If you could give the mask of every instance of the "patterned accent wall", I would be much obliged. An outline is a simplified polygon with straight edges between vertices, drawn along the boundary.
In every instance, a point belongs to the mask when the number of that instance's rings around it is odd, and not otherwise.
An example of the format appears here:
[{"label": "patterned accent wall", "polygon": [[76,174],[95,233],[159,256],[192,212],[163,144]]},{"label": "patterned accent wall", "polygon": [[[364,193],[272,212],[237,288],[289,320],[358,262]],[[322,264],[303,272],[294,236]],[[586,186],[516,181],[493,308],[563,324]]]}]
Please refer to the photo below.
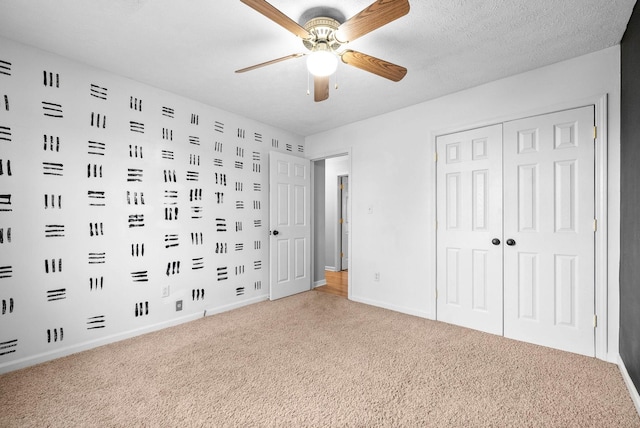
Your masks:
[{"label": "patterned accent wall", "polygon": [[0,372],[18,361],[38,361],[107,342],[202,316],[207,311],[219,311],[266,299],[268,295],[268,152],[274,150],[304,156],[303,138],[136,82],[2,39],[0,57]]}]

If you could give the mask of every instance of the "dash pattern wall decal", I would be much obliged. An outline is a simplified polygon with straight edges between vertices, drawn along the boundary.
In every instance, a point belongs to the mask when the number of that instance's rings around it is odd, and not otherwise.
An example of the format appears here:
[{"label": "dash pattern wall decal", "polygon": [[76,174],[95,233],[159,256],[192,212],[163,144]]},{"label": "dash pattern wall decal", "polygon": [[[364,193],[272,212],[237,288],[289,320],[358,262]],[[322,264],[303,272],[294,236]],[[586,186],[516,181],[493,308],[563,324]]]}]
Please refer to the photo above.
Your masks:
[{"label": "dash pattern wall decal", "polygon": [[[0,373],[20,361],[30,361],[40,355],[59,356],[55,353],[125,336],[189,315],[263,300],[268,294],[268,236],[268,218],[268,160],[270,151],[303,153],[303,140],[284,131],[44,52],[5,40],[0,60],[0,169]],[[28,318],[29,327],[16,322]]]}]

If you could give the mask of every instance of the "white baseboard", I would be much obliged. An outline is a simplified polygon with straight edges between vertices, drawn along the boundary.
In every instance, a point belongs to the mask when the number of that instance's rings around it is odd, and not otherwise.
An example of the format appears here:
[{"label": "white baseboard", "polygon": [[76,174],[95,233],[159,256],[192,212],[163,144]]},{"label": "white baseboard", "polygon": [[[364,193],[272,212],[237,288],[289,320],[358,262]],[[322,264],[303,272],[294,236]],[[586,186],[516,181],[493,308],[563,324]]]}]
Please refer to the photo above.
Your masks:
[{"label": "white baseboard", "polygon": [[325,266],[325,269],[323,270],[333,272],[338,272],[338,269],[336,267],[332,266]]},{"label": "white baseboard", "polygon": [[322,280],[315,281],[313,284],[313,288],[320,287],[318,286],[323,286],[327,284],[326,281],[326,279],[322,279]]},{"label": "white baseboard", "polygon": [[425,311],[417,310],[401,306],[392,305],[387,303],[368,299],[352,295],[348,298],[353,301],[394,311],[410,315],[429,319],[433,319],[433,315]]},{"label": "white baseboard", "polygon": [[257,303],[269,300],[269,295],[265,295],[246,300],[240,302],[218,307],[204,310],[204,316],[208,316],[217,314],[240,308],[248,305]]},{"label": "white baseboard", "polygon": [[269,295],[264,295],[237,303],[205,310],[190,314],[184,316],[137,329],[115,334],[98,339],[77,344],[49,352],[39,354],[8,362],[0,365],[0,374],[20,369],[80,352],[152,332],[182,324],[206,316],[224,312],[259,302],[268,300]]},{"label": "white baseboard", "polygon": [[0,365],[0,374],[24,368],[66,356],[130,338],[155,331],[174,326],[203,317],[203,312],[188,315],[141,328],[128,331],[77,344],[47,352],[29,356]]},{"label": "white baseboard", "polygon": [[620,356],[618,358],[618,366],[620,370],[627,388],[628,389],[632,400],[634,404],[639,415],[640,415],[640,395],[628,373],[624,362]]}]

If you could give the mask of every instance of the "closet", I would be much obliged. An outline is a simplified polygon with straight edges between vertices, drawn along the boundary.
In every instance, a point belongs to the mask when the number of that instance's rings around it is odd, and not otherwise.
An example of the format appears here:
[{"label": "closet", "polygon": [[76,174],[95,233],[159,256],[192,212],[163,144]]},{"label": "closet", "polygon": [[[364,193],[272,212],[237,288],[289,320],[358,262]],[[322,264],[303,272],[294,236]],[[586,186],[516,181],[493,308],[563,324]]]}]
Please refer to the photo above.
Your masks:
[{"label": "closet", "polygon": [[594,330],[595,247],[594,204],[594,105],[501,123],[436,137],[437,163],[437,319],[443,321],[515,339],[591,356],[595,353]]}]

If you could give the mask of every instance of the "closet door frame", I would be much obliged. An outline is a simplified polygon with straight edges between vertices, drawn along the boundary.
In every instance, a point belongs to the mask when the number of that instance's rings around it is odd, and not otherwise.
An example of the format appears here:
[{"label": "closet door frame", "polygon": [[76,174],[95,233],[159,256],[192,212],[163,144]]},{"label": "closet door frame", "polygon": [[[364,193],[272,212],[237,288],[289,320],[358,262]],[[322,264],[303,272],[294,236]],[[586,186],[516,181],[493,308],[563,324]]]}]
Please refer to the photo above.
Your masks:
[{"label": "closet door frame", "polygon": [[[545,114],[592,105],[595,107],[595,118],[596,134],[594,151],[595,159],[595,179],[594,188],[595,216],[597,220],[597,229],[595,233],[595,313],[597,317],[595,331],[595,357],[602,360],[617,363],[617,349],[608,350],[608,331],[609,327],[608,316],[608,220],[607,216],[608,200],[608,158],[607,154],[608,140],[608,94],[600,94],[589,97],[533,109],[523,112],[510,114],[461,126],[439,129],[431,133],[431,143],[432,153],[436,153],[436,138],[439,136],[497,124],[533,116]],[[433,270],[430,279],[431,295],[435,297],[431,300],[430,311],[437,320],[437,281],[436,277],[437,237],[437,226],[436,209],[430,212],[430,220],[436,229],[436,238],[432,243],[432,253],[435,257],[432,261]],[[431,173],[432,183],[432,195],[431,200],[432,206],[436,208],[437,198],[436,166],[437,158],[434,154],[432,161],[434,163]]]}]

